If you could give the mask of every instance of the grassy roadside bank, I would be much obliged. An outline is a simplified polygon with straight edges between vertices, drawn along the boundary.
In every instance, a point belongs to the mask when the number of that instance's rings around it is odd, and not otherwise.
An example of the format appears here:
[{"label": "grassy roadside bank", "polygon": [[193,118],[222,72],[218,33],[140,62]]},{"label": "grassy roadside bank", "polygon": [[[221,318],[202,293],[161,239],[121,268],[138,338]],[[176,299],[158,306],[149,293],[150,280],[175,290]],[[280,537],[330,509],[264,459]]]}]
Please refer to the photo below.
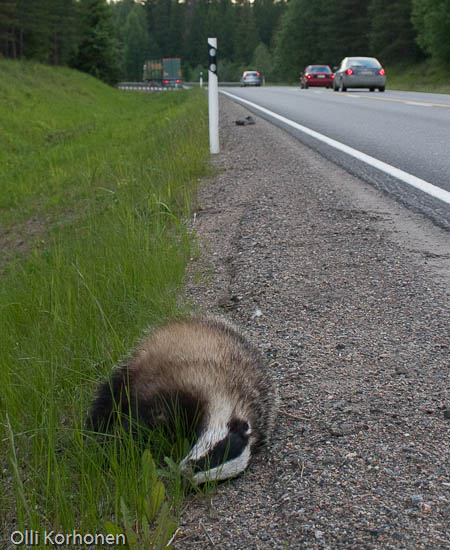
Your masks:
[{"label": "grassy roadside bank", "polygon": [[450,71],[447,67],[437,66],[428,61],[417,64],[387,66],[387,73],[388,77],[387,86],[388,89],[413,91],[431,93],[443,93],[450,94]]},{"label": "grassy roadside bank", "polygon": [[[183,490],[177,474],[164,467],[164,486],[156,469],[166,455],[176,461],[182,453],[182,442],[156,438],[152,450],[155,461],[127,437],[104,448],[92,438],[83,438],[83,424],[94,386],[141,336],[144,328],[181,312],[177,297],[183,282],[186,263],[193,252],[193,242],[185,227],[198,180],[207,170],[208,147],[206,101],[201,90],[181,91],[155,95],[121,93],[83,74],[68,70],[0,60],[0,187],[1,238],[3,262],[0,291],[1,316],[0,401],[0,547],[7,546],[12,530],[88,534],[127,533],[129,548],[164,547],[174,528]],[[24,241],[24,253],[15,254]]]}]

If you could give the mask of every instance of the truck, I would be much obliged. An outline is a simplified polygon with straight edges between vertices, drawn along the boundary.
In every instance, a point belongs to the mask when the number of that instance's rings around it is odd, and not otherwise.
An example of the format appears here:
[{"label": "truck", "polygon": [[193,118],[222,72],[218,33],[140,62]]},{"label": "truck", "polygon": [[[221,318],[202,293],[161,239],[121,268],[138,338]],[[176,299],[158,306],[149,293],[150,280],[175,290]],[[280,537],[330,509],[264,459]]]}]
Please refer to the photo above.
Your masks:
[{"label": "truck", "polygon": [[180,87],[182,82],[181,63],[181,58],[163,58],[161,59],[148,60],[144,63],[143,72],[143,80],[147,82],[150,86],[176,87]]}]

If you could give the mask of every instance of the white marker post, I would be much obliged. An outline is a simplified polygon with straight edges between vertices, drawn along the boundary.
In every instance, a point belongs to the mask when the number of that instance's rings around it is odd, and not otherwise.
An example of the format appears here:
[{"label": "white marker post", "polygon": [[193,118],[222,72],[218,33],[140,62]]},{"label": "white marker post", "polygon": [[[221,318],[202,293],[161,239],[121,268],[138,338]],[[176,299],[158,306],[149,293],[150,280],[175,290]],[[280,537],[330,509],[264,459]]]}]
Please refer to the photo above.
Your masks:
[{"label": "white marker post", "polygon": [[208,80],[208,93],[209,115],[210,152],[211,154],[215,154],[219,153],[219,135],[218,120],[219,116],[218,101],[218,88],[217,65],[216,54],[217,56],[217,38],[208,38],[208,55],[209,59]]}]

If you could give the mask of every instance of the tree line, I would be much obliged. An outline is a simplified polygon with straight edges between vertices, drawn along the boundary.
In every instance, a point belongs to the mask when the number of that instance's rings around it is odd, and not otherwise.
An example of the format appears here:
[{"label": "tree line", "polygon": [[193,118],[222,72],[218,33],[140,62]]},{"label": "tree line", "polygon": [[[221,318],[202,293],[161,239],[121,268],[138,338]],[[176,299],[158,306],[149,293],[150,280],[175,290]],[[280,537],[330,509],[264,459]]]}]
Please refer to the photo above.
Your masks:
[{"label": "tree line", "polygon": [[155,0],[0,0],[0,52],[3,56],[18,59],[35,59],[45,63],[70,66],[89,73],[111,84],[121,80],[142,80],[142,65],[146,59],[164,57],[182,57],[184,80],[198,80],[199,72],[207,69],[207,37],[213,36],[218,38],[218,74],[221,81],[236,80],[244,69],[259,69],[271,81],[294,81],[305,66],[311,63],[335,65],[346,55],[374,55],[384,64],[412,63],[425,58],[448,65],[450,61],[450,0]]}]

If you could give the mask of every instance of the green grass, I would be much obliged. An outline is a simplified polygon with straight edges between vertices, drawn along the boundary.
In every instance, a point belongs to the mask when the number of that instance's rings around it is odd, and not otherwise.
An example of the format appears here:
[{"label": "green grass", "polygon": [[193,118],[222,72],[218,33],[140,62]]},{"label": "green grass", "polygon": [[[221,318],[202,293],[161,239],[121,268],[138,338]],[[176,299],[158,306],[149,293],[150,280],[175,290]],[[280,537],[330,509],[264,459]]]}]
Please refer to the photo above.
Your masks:
[{"label": "green grass", "polygon": [[[207,173],[208,146],[206,98],[201,90],[147,94],[119,92],[86,75],[66,69],[0,60],[0,199],[1,235],[8,235],[3,250],[8,258],[0,275],[0,387],[0,547],[6,544],[11,530],[28,529],[68,533],[127,532],[129,547],[163,547],[174,529],[184,489],[174,464],[183,455],[183,441],[155,437],[152,450],[156,465],[140,445],[123,434],[105,447],[83,433],[83,424],[95,386],[139,339],[145,328],[189,310],[178,302],[187,264],[195,246],[186,225],[198,180]],[[25,241],[25,253],[14,251],[20,241]]]},{"label": "green grass", "polygon": [[399,65],[387,66],[387,88],[390,89],[434,93],[450,93],[450,69],[444,66],[435,64],[430,61],[417,64]]}]

